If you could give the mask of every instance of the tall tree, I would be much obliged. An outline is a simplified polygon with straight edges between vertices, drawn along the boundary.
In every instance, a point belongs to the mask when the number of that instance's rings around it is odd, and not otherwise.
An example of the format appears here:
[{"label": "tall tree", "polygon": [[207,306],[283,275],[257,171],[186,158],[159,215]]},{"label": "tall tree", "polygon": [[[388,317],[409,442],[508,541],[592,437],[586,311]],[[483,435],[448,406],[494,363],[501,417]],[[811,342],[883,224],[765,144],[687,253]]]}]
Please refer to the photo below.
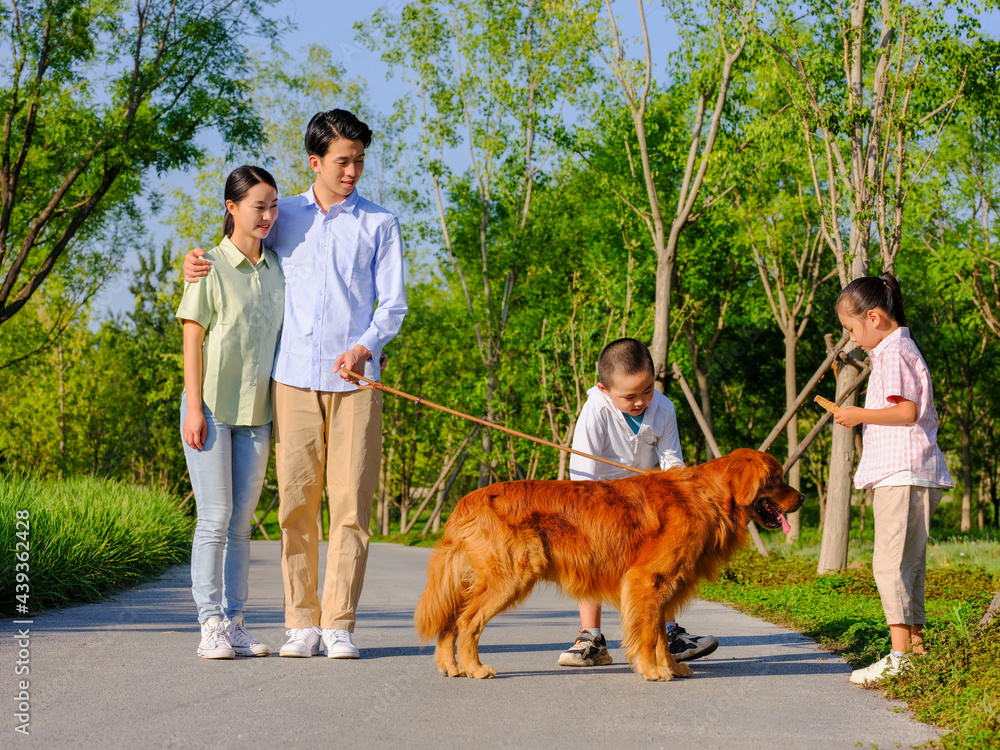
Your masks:
[{"label": "tall tree", "polygon": [[9,42],[0,80],[0,111],[3,122],[3,143],[0,149],[0,324],[5,323],[24,306],[67,254],[75,255],[77,265],[95,264],[101,274],[100,256],[121,253],[122,246],[106,239],[109,222],[117,211],[135,215],[135,200],[152,168],[159,172],[194,165],[201,154],[194,138],[205,128],[214,126],[234,149],[259,144],[263,133],[249,102],[245,40],[253,36],[275,39],[278,29],[261,13],[269,0],[142,0],[132,5],[91,0],[30,0],[5,6],[0,15]]}]

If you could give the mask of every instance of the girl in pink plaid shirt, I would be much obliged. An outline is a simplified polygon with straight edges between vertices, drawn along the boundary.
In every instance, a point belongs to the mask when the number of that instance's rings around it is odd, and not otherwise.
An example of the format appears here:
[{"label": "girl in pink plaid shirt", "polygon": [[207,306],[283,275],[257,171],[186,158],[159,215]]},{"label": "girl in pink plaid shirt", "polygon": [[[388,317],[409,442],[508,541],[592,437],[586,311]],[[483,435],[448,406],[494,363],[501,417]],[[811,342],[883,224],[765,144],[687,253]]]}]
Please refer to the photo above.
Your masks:
[{"label": "girl in pink plaid shirt", "polygon": [[868,353],[873,363],[864,407],[843,407],[835,416],[836,423],[849,428],[863,423],[863,451],[854,480],[858,489],[874,487],[875,544],[873,558],[873,572],[891,634],[892,652],[872,666],[852,672],[851,681],[861,684],[898,671],[907,652],[923,654],[922,632],[925,621],[924,582],[930,521],[945,488],[954,486],[936,439],[938,419],[933,400],[933,390],[926,362],[910,335],[898,282],[891,273],[879,276],[856,279],[844,288],[837,302],[838,317],[853,341]]}]

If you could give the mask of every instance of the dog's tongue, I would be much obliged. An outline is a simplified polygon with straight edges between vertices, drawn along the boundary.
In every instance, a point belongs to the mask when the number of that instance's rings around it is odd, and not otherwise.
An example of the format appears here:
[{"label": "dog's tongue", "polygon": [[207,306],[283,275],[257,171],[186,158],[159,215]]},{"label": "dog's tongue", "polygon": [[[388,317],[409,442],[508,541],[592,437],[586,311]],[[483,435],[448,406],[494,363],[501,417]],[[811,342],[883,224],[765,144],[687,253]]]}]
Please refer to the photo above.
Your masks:
[{"label": "dog's tongue", "polygon": [[785,517],[782,513],[778,512],[778,517],[780,518],[782,526],[782,530],[784,534],[788,535],[791,531],[791,527],[789,523]]}]

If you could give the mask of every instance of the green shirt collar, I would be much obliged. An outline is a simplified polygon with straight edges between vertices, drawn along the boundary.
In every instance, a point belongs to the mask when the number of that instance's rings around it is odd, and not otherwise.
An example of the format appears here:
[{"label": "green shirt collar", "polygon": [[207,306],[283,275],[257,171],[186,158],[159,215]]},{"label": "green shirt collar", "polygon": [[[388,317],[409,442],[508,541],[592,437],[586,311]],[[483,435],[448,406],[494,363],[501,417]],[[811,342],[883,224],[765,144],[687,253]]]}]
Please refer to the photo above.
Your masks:
[{"label": "green shirt collar", "polygon": [[[224,236],[218,247],[221,253],[235,269],[243,262],[253,265],[249,260],[235,245],[230,238]],[[269,269],[270,265],[263,244],[261,250],[261,260]]]}]

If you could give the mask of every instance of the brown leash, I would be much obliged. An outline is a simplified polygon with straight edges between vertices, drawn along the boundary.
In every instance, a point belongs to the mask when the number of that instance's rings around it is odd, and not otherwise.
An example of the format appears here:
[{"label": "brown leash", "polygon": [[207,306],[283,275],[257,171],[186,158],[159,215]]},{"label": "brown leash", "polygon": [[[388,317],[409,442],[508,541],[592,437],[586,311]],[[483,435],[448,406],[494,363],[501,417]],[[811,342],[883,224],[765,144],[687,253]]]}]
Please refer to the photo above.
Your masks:
[{"label": "brown leash", "polygon": [[422,398],[414,396],[387,386],[379,382],[370,380],[346,368],[342,369],[352,377],[369,384],[357,386],[362,390],[373,389],[385,391],[410,400],[419,405],[427,406],[482,425],[497,430],[565,452],[573,454],[630,471],[639,474],[644,474],[646,471],[617,462],[588,454],[510,429],[440,405]]}]

